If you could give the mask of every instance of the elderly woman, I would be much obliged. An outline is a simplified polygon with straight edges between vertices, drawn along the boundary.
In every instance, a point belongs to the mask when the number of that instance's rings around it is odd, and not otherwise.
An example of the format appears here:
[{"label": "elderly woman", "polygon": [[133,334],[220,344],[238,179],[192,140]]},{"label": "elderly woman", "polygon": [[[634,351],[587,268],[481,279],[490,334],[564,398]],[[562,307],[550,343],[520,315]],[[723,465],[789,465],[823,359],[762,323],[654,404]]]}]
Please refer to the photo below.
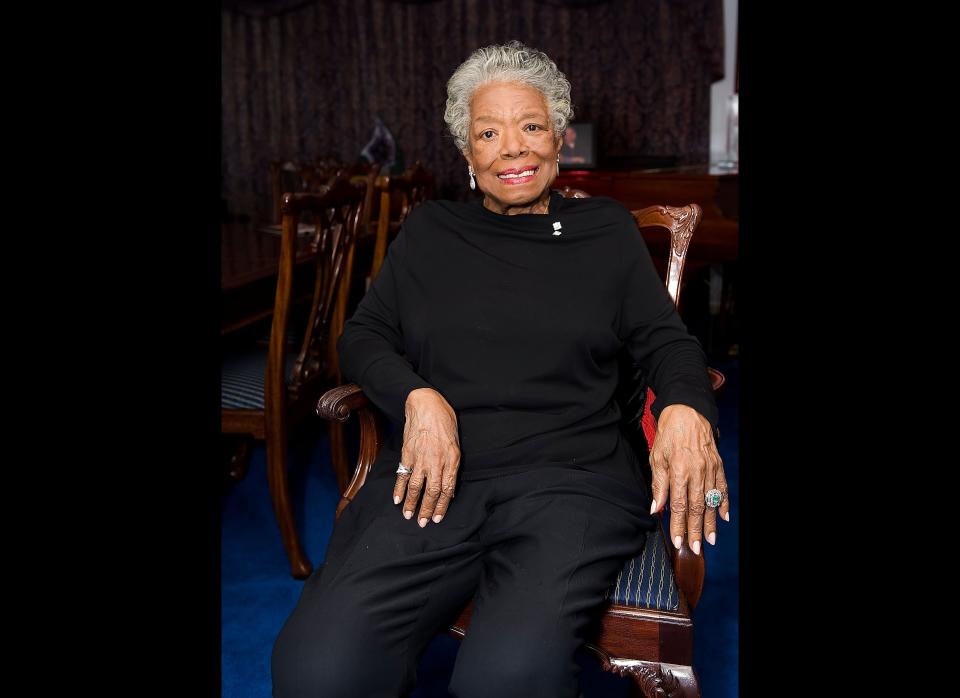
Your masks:
[{"label": "elderly woman", "polygon": [[[726,481],[714,441],[717,413],[701,348],[681,322],[627,209],[609,198],[566,199],[552,189],[565,125],[572,115],[569,83],[547,55],[514,42],[476,50],[449,78],[445,120],[467,162],[470,186],[483,192],[482,203],[428,202],[414,210],[390,248],[385,265],[338,341],[342,372],[401,427],[380,452],[366,484],[335,526],[324,567],[307,580],[297,606],[278,637],[272,659],[274,694],[277,698],[401,696],[412,688],[419,656],[433,636],[451,622],[472,597],[475,613],[456,660],[449,692],[458,697],[573,697],[579,692],[574,654],[625,560],[638,554],[670,492],[673,543],[679,547],[684,536],[698,555],[702,537],[715,544],[717,508],[705,506],[705,492],[721,491],[720,515],[727,519]],[[657,397],[651,410],[658,419],[658,435],[650,456],[653,475],[651,494],[637,458],[619,429],[620,413],[615,397],[621,348],[643,369]]]}]

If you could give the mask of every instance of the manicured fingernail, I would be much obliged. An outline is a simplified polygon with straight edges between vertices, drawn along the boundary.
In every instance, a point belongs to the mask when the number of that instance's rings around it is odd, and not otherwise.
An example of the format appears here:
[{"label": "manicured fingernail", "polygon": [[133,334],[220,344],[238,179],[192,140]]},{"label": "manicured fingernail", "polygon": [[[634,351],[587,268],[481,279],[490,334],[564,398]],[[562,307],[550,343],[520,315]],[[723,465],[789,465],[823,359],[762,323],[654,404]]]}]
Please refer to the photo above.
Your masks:
[{"label": "manicured fingernail", "polygon": [[400,503],[400,497],[395,495],[393,498],[393,502],[395,505]]},{"label": "manicured fingernail", "polygon": [[730,515],[728,511],[726,514],[723,514],[723,517],[725,521],[729,522],[730,520]]},{"label": "manicured fingernail", "polygon": [[674,539],[674,543],[675,547],[679,550],[681,546],[682,541],[682,537],[677,535]]},{"label": "manicured fingernail", "polygon": [[711,545],[715,545],[716,543],[716,532],[712,532],[707,535],[707,539],[708,541]]},{"label": "manicured fingernail", "polygon": [[652,502],[650,512],[651,515],[655,513],[657,509],[657,500],[653,498]]},{"label": "manicured fingernail", "polygon": [[421,528],[425,527],[428,521],[429,520],[425,517],[419,519],[419,524]]},{"label": "manicured fingernail", "polygon": [[434,523],[438,523],[442,520],[443,516],[439,514],[437,514],[433,516],[433,521]]},{"label": "manicured fingernail", "polygon": [[413,512],[411,511],[404,511],[403,514],[404,518],[409,520],[413,516]]},{"label": "manicured fingernail", "polygon": [[693,541],[691,545],[691,547],[694,553],[698,555],[700,554],[700,542],[698,541]]}]

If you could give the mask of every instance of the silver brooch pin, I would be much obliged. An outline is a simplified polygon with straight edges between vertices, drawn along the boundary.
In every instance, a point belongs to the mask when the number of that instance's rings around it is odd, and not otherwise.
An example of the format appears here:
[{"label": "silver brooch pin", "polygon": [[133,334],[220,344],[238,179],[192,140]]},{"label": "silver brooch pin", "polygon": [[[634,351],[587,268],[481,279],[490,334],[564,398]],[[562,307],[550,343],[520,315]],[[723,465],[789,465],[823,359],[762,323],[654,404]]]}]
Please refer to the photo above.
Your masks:
[{"label": "silver brooch pin", "polygon": [[552,223],[554,231],[552,234],[555,236],[561,235],[561,222],[557,221]]}]

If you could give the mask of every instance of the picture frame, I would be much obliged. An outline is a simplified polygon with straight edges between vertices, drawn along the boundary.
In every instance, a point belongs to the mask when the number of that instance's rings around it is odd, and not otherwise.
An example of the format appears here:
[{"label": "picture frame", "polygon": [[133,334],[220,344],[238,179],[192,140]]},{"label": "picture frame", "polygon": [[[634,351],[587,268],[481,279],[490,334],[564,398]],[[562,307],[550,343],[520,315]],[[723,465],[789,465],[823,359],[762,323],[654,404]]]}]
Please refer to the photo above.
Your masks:
[{"label": "picture frame", "polygon": [[593,169],[597,167],[596,146],[596,130],[593,122],[569,122],[565,131],[560,152],[560,169]]}]

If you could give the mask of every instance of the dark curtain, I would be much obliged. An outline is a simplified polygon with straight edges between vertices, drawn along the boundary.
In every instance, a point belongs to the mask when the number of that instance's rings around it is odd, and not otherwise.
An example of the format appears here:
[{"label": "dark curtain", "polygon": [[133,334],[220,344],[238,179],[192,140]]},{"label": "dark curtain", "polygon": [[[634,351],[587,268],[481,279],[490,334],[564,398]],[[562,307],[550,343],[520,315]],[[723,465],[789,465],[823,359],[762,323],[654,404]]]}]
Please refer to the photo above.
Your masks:
[{"label": "dark curtain", "polygon": [[708,161],[710,85],[723,76],[723,31],[722,0],[318,0],[222,0],[222,193],[232,211],[267,218],[270,202],[268,163],[272,160],[317,158],[328,154],[353,163],[370,137],[378,114],[393,133],[405,165],[419,159],[437,174],[439,196],[459,199],[467,195],[466,167],[444,126],[445,81],[474,48],[516,38],[547,53],[571,81],[575,120],[596,122],[601,162],[627,164],[666,158],[683,165]]}]

